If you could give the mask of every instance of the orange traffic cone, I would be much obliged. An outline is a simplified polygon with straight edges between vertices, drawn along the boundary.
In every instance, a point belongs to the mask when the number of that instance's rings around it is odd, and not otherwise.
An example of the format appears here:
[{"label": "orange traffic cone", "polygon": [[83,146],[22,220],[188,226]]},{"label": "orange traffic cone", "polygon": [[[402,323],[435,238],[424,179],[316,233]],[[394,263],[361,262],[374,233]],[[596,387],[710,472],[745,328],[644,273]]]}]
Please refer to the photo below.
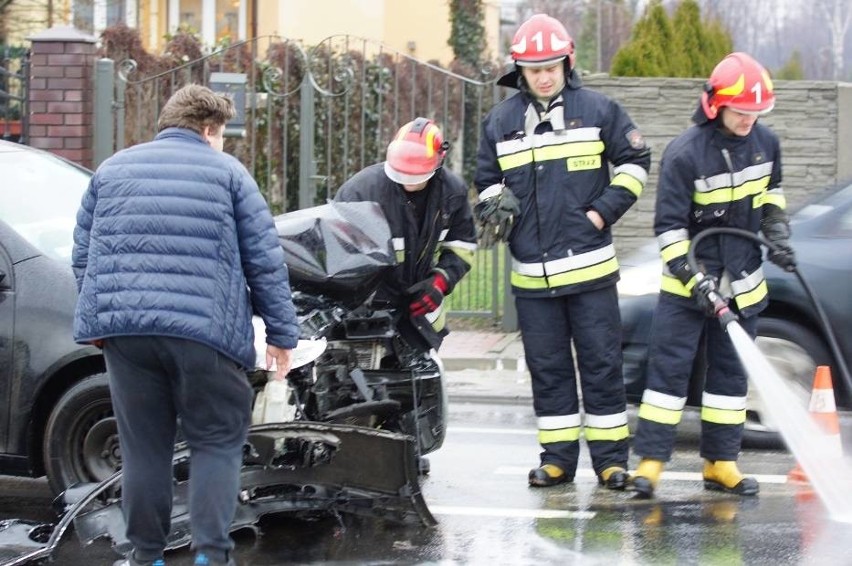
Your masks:
[{"label": "orange traffic cone", "polygon": [[[835,451],[835,455],[842,456],[842,449],[839,419],[837,413],[830,369],[828,366],[818,366],[815,373],[813,389],[809,405],[809,411],[812,417],[830,440],[831,444]],[[798,463],[788,474],[788,481],[808,483],[808,478]]]}]

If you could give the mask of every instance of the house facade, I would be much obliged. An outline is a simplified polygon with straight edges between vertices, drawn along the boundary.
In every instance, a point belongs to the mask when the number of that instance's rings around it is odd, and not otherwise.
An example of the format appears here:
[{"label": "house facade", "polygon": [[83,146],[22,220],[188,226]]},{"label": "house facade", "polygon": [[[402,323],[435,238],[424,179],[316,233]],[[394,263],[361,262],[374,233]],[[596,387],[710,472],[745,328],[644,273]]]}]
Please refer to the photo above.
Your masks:
[{"label": "house facade", "polygon": [[[448,42],[450,35],[449,0],[108,0],[29,0],[25,2],[8,2],[4,9],[2,35],[8,45],[24,45],[28,36],[53,26],[69,25],[97,37],[105,28],[120,22],[139,29],[146,49],[155,53],[162,49],[168,35],[183,27],[198,33],[205,45],[210,47],[223,42],[234,42],[269,35],[277,35],[292,40],[301,40],[307,46],[316,45],[330,35],[347,34],[381,42],[390,48],[422,60],[435,60],[446,64],[453,58]],[[488,56],[495,57],[499,50],[500,0],[483,1]]]}]

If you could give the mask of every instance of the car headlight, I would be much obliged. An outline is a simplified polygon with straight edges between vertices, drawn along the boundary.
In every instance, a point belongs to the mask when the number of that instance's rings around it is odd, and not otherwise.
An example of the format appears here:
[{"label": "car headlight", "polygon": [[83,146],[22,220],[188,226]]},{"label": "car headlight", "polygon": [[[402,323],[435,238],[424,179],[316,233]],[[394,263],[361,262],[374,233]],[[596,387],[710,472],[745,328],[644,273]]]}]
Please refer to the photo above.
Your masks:
[{"label": "car headlight", "polygon": [[[295,369],[307,364],[317,359],[327,349],[327,342],[325,338],[321,338],[317,340],[298,340],[296,348],[292,350],[291,369]],[[265,324],[260,316],[254,315],[252,318],[252,323],[254,330],[254,344],[256,356],[255,368],[266,368],[266,329]]]},{"label": "car headlight", "polygon": [[652,262],[648,262],[635,266],[628,267],[621,270],[619,282],[617,284],[618,294],[626,296],[636,296],[659,293],[662,276],[660,259]]}]

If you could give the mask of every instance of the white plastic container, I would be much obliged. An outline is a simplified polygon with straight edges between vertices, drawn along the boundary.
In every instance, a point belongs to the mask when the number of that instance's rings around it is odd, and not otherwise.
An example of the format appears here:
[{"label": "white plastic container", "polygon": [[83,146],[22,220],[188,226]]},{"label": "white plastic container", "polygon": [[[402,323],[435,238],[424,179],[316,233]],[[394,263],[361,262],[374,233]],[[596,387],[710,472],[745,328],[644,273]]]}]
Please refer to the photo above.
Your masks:
[{"label": "white plastic container", "polygon": [[280,380],[270,379],[262,391],[258,393],[255,403],[252,415],[252,424],[261,424],[277,422],[285,422],[292,421],[295,416],[295,406],[288,403],[290,392],[289,387],[286,380]]}]

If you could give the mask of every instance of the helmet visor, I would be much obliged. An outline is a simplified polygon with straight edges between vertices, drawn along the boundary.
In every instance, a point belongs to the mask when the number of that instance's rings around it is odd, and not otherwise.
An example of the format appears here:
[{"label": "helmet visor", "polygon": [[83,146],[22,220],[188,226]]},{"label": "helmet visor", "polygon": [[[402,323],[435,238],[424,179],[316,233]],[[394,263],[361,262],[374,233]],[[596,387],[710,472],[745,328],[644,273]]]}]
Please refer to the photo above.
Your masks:
[{"label": "helmet visor", "polygon": [[427,173],[413,174],[404,173],[395,169],[386,161],[384,163],[384,171],[388,178],[397,183],[403,185],[416,185],[429,180],[434,175],[435,170],[431,171]]},{"label": "helmet visor", "polygon": [[760,109],[738,107],[734,105],[727,105],[729,109],[735,112],[746,115],[757,116],[761,116],[769,113],[774,107],[774,102],[767,107]]},{"label": "helmet visor", "polygon": [[531,68],[540,68],[549,67],[554,65],[562,61],[567,57],[563,56],[558,56],[560,57],[551,58],[544,60],[515,60],[515,63],[519,66]]}]

